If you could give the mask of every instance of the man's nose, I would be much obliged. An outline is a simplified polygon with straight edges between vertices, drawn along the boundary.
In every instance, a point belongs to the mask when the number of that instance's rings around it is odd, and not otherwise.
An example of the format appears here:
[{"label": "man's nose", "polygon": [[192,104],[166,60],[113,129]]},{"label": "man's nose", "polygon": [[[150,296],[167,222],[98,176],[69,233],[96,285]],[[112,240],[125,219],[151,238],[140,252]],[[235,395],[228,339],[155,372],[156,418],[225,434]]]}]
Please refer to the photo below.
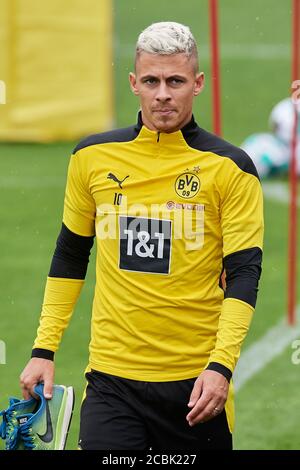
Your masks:
[{"label": "man's nose", "polygon": [[157,101],[169,101],[171,98],[170,92],[168,87],[165,82],[161,82],[157,91],[156,98]]}]

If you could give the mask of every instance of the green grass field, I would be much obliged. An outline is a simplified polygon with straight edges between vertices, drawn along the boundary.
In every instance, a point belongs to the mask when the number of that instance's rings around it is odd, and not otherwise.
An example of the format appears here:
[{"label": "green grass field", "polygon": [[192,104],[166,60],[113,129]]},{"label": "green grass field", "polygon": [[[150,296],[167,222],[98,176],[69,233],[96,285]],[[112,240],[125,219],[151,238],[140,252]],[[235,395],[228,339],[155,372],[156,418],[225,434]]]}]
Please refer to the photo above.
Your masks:
[{"label": "green grass field", "polygon": [[[6,343],[7,365],[0,365],[0,409],[6,407],[9,395],[20,396],[18,378],[29,357],[38,322],[44,286],[62,217],[64,186],[69,156],[74,146],[72,142],[49,145],[33,144],[0,144],[1,228],[0,232],[1,256],[0,290],[1,294],[0,340]],[[222,0],[221,9],[223,128],[225,138],[238,145],[249,133],[267,130],[267,121],[271,106],[289,94],[290,64],[289,48],[290,34],[289,2],[274,0],[243,2],[236,0]],[[237,421],[234,442],[237,449],[300,449],[299,412],[300,367],[291,363],[292,348],[288,346],[285,351],[246,384],[236,396]],[[151,22],[169,19],[189,24],[199,42],[201,66],[207,76],[207,87],[195,105],[195,115],[200,125],[210,129],[209,47],[206,0],[173,1],[171,10],[169,1],[155,0],[150,2],[131,0],[116,0],[114,8],[115,16],[115,78],[116,126],[127,125],[135,121],[138,105],[127,84],[127,76],[132,67],[133,49],[137,34]],[[266,233],[265,238],[264,267],[256,313],[243,349],[248,348],[281,319],[286,310],[287,236],[288,217],[287,204],[265,200]],[[56,382],[75,386],[77,399],[74,416],[68,442],[68,449],[76,449],[79,421],[79,408],[84,385],[83,371],[87,361],[91,309],[94,281],[94,253],[83,292],[56,359]]]}]

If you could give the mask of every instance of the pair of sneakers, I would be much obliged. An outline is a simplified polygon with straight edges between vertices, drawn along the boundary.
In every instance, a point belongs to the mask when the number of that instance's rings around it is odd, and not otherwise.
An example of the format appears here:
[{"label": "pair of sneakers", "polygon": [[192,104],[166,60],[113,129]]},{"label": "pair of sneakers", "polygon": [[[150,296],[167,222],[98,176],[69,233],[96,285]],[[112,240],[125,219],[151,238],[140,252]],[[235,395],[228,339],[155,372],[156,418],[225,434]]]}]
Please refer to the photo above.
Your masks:
[{"label": "pair of sneakers", "polygon": [[8,408],[0,413],[2,417],[2,423],[0,426],[0,437],[5,440],[6,450],[64,450],[71,421],[74,404],[74,391],[73,387],[67,387],[63,385],[53,385],[53,391],[52,398],[47,400],[44,396],[43,391],[44,385],[41,383],[36,386],[34,390],[39,399],[31,398],[27,400],[20,400],[16,398],[10,398]]}]

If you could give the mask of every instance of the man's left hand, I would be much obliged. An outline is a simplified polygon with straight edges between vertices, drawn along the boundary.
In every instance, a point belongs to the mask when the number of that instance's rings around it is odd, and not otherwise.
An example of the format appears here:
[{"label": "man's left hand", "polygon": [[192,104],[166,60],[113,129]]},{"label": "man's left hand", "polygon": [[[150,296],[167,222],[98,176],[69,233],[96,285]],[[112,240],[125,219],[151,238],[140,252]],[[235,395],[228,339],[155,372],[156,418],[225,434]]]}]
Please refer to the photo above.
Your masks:
[{"label": "man's left hand", "polygon": [[186,418],[190,426],[192,426],[200,422],[204,422],[209,420],[221,413],[225,405],[227,399],[229,384],[226,378],[218,372],[211,370],[204,370],[199,376],[195,382],[188,405],[192,409],[188,414]]}]

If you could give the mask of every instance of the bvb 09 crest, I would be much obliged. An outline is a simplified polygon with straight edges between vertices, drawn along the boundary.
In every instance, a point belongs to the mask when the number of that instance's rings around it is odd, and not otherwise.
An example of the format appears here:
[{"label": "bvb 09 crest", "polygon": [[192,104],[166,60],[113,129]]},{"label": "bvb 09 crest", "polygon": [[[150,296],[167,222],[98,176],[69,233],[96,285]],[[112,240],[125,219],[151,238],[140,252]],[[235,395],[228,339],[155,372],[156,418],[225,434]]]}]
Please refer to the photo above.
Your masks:
[{"label": "bvb 09 crest", "polygon": [[201,184],[200,181],[199,177],[195,174],[191,172],[185,172],[178,176],[175,183],[175,190],[177,194],[178,195],[183,198],[188,199],[192,198],[193,197],[199,192]]}]

